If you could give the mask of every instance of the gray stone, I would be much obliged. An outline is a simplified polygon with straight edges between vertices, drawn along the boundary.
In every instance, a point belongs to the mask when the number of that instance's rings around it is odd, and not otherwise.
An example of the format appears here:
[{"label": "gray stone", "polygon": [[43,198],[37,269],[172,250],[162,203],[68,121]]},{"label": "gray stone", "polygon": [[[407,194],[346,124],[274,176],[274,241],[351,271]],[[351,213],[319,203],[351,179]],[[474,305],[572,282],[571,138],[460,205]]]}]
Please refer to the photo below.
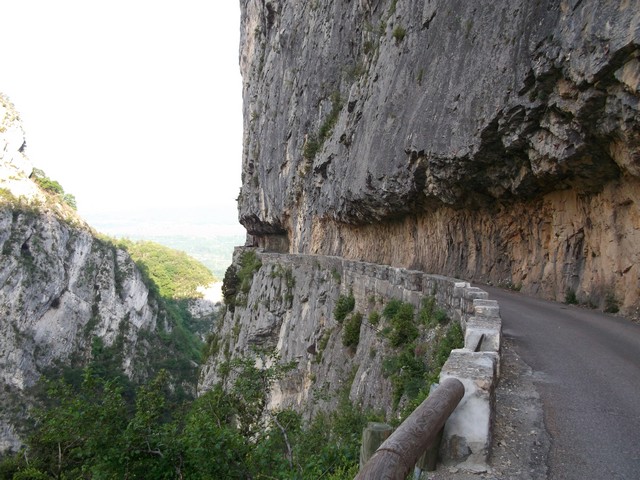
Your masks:
[{"label": "gray stone", "polygon": [[[636,1],[599,0],[580,2],[505,0],[472,3],[459,0],[324,2],[248,0],[242,3],[240,65],[243,81],[244,121],[243,182],[238,201],[240,220],[250,233],[265,239],[270,236],[287,237],[278,251],[332,255],[522,288],[526,292],[560,300],[570,288],[593,303],[603,303],[606,296],[592,293],[612,288],[621,299],[621,312],[634,312],[640,301],[636,283],[640,252],[638,238],[624,240],[638,214],[639,142],[638,45],[640,41],[640,11]],[[620,257],[630,259],[627,266],[618,265]],[[612,223],[619,231],[609,238]]]},{"label": "gray stone", "polygon": [[[493,412],[499,355],[494,352],[473,352],[463,349],[452,351],[440,374],[440,381],[450,377],[456,378],[462,382],[465,388],[465,394],[462,400],[445,425],[441,451],[445,463],[456,464],[464,463],[478,465],[486,465],[490,453]],[[459,444],[468,446],[470,453],[460,456]]]}]

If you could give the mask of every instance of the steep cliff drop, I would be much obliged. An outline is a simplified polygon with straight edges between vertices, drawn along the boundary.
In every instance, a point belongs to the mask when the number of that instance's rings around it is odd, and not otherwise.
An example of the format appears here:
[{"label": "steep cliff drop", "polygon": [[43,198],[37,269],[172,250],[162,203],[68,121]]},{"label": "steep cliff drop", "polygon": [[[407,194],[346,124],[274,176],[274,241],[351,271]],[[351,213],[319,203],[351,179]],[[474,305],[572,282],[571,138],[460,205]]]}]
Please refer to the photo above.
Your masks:
[{"label": "steep cliff drop", "polygon": [[[176,388],[194,393],[197,365],[177,349],[173,334],[180,334],[172,316],[149,288],[148,283],[128,253],[108,240],[102,239],[76,214],[69,196],[62,198],[60,185],[49,180],[33,181],[33,168],[25,153],[26,142],[18,113],[6,96],[0,94],[0,387],[0,454],[18,450],[28,430],[26,422],[34,397],[32,389],[43,375],[82,370],[92,359],[101,362],[100,367],[124,375],[134,384],[147,380],[155,374],[163,360]],[[174,366],[181,371],[181,375],[173,375]]]},{"label": "steep cliff drop", "polygon": [[238,201],[240,218],[256,245],[272,250],[328,255],[419,270],[505,286],[556,300],[570,298],[590,306],[637,317],[640,309],[640,122],[640,6],[637,1],[499,1],[495,2],[363,0],[348,2],[261,1],[242,1],[240,64],[244,82],[244,130],[243,185]]},{"label": "steep cliff drop", "polygon": [[[244,0],[242,7],[240,65],[243,78],[244,132],[242,187],[238,198],[239,218],[248,231],[247,248],[239,248],[225,279],[226,315],[212,339],[200,386],[205,390],[222,379],[220,366],[257,348],[273,350],[297,368],[272,390],[270,408],[292,407],[308,416],[334,408],[345,393],[354,406],[382,411],[386,419],[398,419],[449,367],[435,361],[456,346],[451,329],[484,308],[482,293],[466,281],[484,282],[551,299],[579,303],[636,318],[640,316],[640,7],[639,1],[505,1],[489,2],[388,0],[316,1]],[[458,435],[447,448],[452,460],[483,468],[491,447],[491,410],[482,418],[470,414],[486,435],[474,445]],[[474,332],[466,331],[465,351],[486,358],[481,380],[470,382],[483,388],[470,394],[493,406],[501,336],[498,320],[493,352],[469,344]],[[474,375],[481,371],[476,364],[462,368]],[[400,303],[406,314],[393,313]]]}]

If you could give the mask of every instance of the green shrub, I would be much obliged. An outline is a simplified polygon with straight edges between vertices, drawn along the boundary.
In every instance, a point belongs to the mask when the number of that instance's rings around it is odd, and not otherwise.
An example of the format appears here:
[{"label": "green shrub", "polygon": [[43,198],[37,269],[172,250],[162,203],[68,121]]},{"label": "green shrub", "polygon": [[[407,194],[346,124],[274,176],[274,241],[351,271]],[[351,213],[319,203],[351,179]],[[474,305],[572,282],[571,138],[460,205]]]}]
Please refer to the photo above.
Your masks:
[{"label": "green shrub", "polygon": [[402,397],[405,393],[408,398],[414,398],[423,387],[424,385],[426,371],[426,366],[422,358],[417,358],[413,353],[411,349],[403,349],[397,354],[383,360],[382,366],[384,375],[390,379],[393,389],[393,404],[395,409],[398,405]]},{"label": "green shrub", "polygon": [[54,180],[52,180],[47,177],[35,177],[35,181],[42,189],[54,194],[62,195],[64,194],[64,190],[60,183]]},{"label": "green shrub", "polygon": [[363,316],[360,312],[356,312],[345,322],[343,331],[342,342],[345,347],[357,346],[359,342],[360,332],[362,321]]},{"label": "green shrub", "polygon": [[337,270],[336,268],[332,268],[331,273],[332,277],[336,283],[340,284],[341,282],[341,275]]},{"label": "green shrub", "polygon": [[325,141],[332,133],[343,105],[339,92],[334,92],[331,97],[332,106],[331,110],[320,127],[317,135],[309,135],[303,147],[303,157],[307,160],[313,160],[322,147]]},{"label": "green shrub", "polygon": [[449,319],[447,314],[445,310],[438,308],[440,309],[437,309],[433,316],[433,319],[435,323],[441,325],[447,323]]},{"label": "green shrub", "polygon": [[[397,379],[395,386],[399,385],[409,401],[403,408],[399,421],[404,420],[428,395],[431,384],[438,382],[442,367],[450,355],[451,350],[464,347],[464,337],[461,326],[457,321],[450,325],[445,333],[437,342],[426,363],[424,372],[420,377],[422,384],[418,387],[417,383],[414,383],[416,377]],[[412,353],[416,356],[416,361],[419,359],[423,361],[424,357],[417,346]],[[409,353],[409,349],[405,347],[405,352]],[[416,387],[420,388],[416,393]]]},{"label": "green shrub", "polygon": [[442,367],[448,358],[452,349],[461,348],[464,346],[464,335],[461,327],[458,322],[454,322],[449,327],[443,338],[439,341],[433,357],[432,366],[432,370],[437,370],[437,374],[439,374]]},{"label": "green shrub", "polygon": [[65,203],[75,210],[77,210],[77,204],[74,195],[66,193],[60,183],[47,177],[44,171],[40,169],[34,168],[30,176],[30,178],[44,190],[58,197],[61,201]]},{"label": "green shrub", "polygon": [[17,202],[17,198],[11,193],[11,191],[5,188],[0,188],[0,199],[2,199],[11,203]]},{"label": "green shrub", "polygon": [[64,194],[62,198],[65,203],[75,210],[77,210],[77,202],[75,196],[67,193],[68,194]]},{"label": "green shrub", "polygon": [[342,323],[348,314],[352,312],[355,306],[355,299],[352,291],[348,296],[340,295],[334,309],[334,318],[340,323]]},{"label": "green shrub", "polygon": [[617,313],[619,310],[619,303],[615,296],[615,293],[612,291],[608,291],[605,296],[605,304],[604,311],[607,313]]},{"label": "green shrub", "polygon": [[255,271],[256,272],[261,268],[262,264],[255,251],[251,250],[243,252],[240,258],[240,268],[237,273],[238,278],[241,291],[246,294],[249,292],[252,282]]},{"label": "green shrub", "polygon": [[227,269],[224,276],[222,288],[222,292],[225,304],[229,309],[232,313],[235,309],[235,300],[238,289],[239,280],[237,275],[237,271],[236,267],[232,263]]},{"label": "green shrub", "polygon": [[303,157],[307,160],[313,160],[317,154],[321,147],[321,144],[315,136],[310,135],[307,139],[304,145],[303,150]]},{"label": "green shrub", "polygon": [[391,320],[392,330],[389,337],[390,342],[392,346],[397,347],[411,342],[417,338],[419,334],[419,332],[414,320],[414,306],[408,303],[402,303],[398,310]]},{"label": "green shrub", "polygon": [[420,322],[424,325],[431,326],[433,321],[433,315],[435,310],[436,304],[436,300],[434,296],[429,296],[422,299],[422,306],[419,315]]},{"label": "green shrub", "polygon": [[400,309],[403,303],[401,300],[395,299],[391,299],[387,304],[383,310],[383,315],[387,320],[391,320],[397,313]]},{"label": "green shrub", "polygon": [[394,38],[398,43],[402,42],[406,35],[406,30],[401,26],[396,26],[392,34]]},{"label": "green shrub", "polygon": [[368,40],[364,42],[363,47],[363,52],[367,55],[372,53],[377,49],[377,45],[374,41],[370,40]]},{"label": "green shrub", "polygon": [[322,361],[322,357],[323,353],[327,346],[331,336],[333,329],[325,330],[317,343],[317,351],[316,362],[319,363]]},{"label": "green shrub", "polygon": [[373,325],[377,325],[379,322],[380,318],[380,314],[376,311],[371,311],[368,317],[369,324],[370,323]]},{"label": "green shrub", "polygon": [[18,472],[13,475],[13,480],[49,480],[51,477],[37,469],[32,467],[29,467],[24,470]]},{"label": "green shrub", "polygon": [[209,333],[207,334],[203,348],[203,352],[202,356],[204,360],[210,357],[215,357],[219,353],[220,349],[219,338],[215,333]]},{"label": "green shrub", "polygon": [[576,295],[575,291],[571,289],[567,289],[565,293],[565,303],[568,304],[578,304],[577,296]]}]

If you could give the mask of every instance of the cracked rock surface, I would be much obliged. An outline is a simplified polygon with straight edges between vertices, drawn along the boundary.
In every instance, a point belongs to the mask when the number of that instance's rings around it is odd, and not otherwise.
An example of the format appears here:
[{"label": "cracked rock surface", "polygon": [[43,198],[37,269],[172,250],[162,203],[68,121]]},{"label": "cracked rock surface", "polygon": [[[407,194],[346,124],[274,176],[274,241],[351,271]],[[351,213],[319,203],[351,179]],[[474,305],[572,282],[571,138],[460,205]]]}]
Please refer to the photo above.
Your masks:
[{"label": "cracked rock surface", "polygon": [[248,0],[242,3],[240,63],[244,84],[244,127],[243,186],[238,200],[240,220],[259,244],[267,245],[266,237],[283,236],[289,252],[331,255],[440,273],[465,279],[514,285],[526,292],[560,300],[571,289],[580,301],[605,309],[607,296],[614,298],[622,312],[633,314],[640,306],[638,297],[640,228],[639,85],[640,6],[637,0],[584,2],[579,0],[468,2],[455,0],[405,1],[366,0],[313,2]]}]

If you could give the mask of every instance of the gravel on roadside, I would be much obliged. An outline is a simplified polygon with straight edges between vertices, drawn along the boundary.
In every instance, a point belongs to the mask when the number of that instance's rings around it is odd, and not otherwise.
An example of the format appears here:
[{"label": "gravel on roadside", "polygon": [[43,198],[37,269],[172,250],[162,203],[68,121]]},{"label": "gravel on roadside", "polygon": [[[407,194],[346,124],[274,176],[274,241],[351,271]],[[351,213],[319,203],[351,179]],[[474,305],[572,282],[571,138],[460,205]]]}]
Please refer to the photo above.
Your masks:
[{"label": "gravel on roadside", "polygon": [[547,478],[547,461],[551,443],[550,437],[545,427],[542,405],[535,383],[535,376],[528,365],[515,352],[512,340],[504,336],[501,351],[501,366],[499,383],[496,389],[496,405],[491,454],[487,470],[483,472],[468,472],[457,468],[439,464],[436,472],[424,472],[418,477],[422,480],[492,480],[505,479],[542,480]]}]

